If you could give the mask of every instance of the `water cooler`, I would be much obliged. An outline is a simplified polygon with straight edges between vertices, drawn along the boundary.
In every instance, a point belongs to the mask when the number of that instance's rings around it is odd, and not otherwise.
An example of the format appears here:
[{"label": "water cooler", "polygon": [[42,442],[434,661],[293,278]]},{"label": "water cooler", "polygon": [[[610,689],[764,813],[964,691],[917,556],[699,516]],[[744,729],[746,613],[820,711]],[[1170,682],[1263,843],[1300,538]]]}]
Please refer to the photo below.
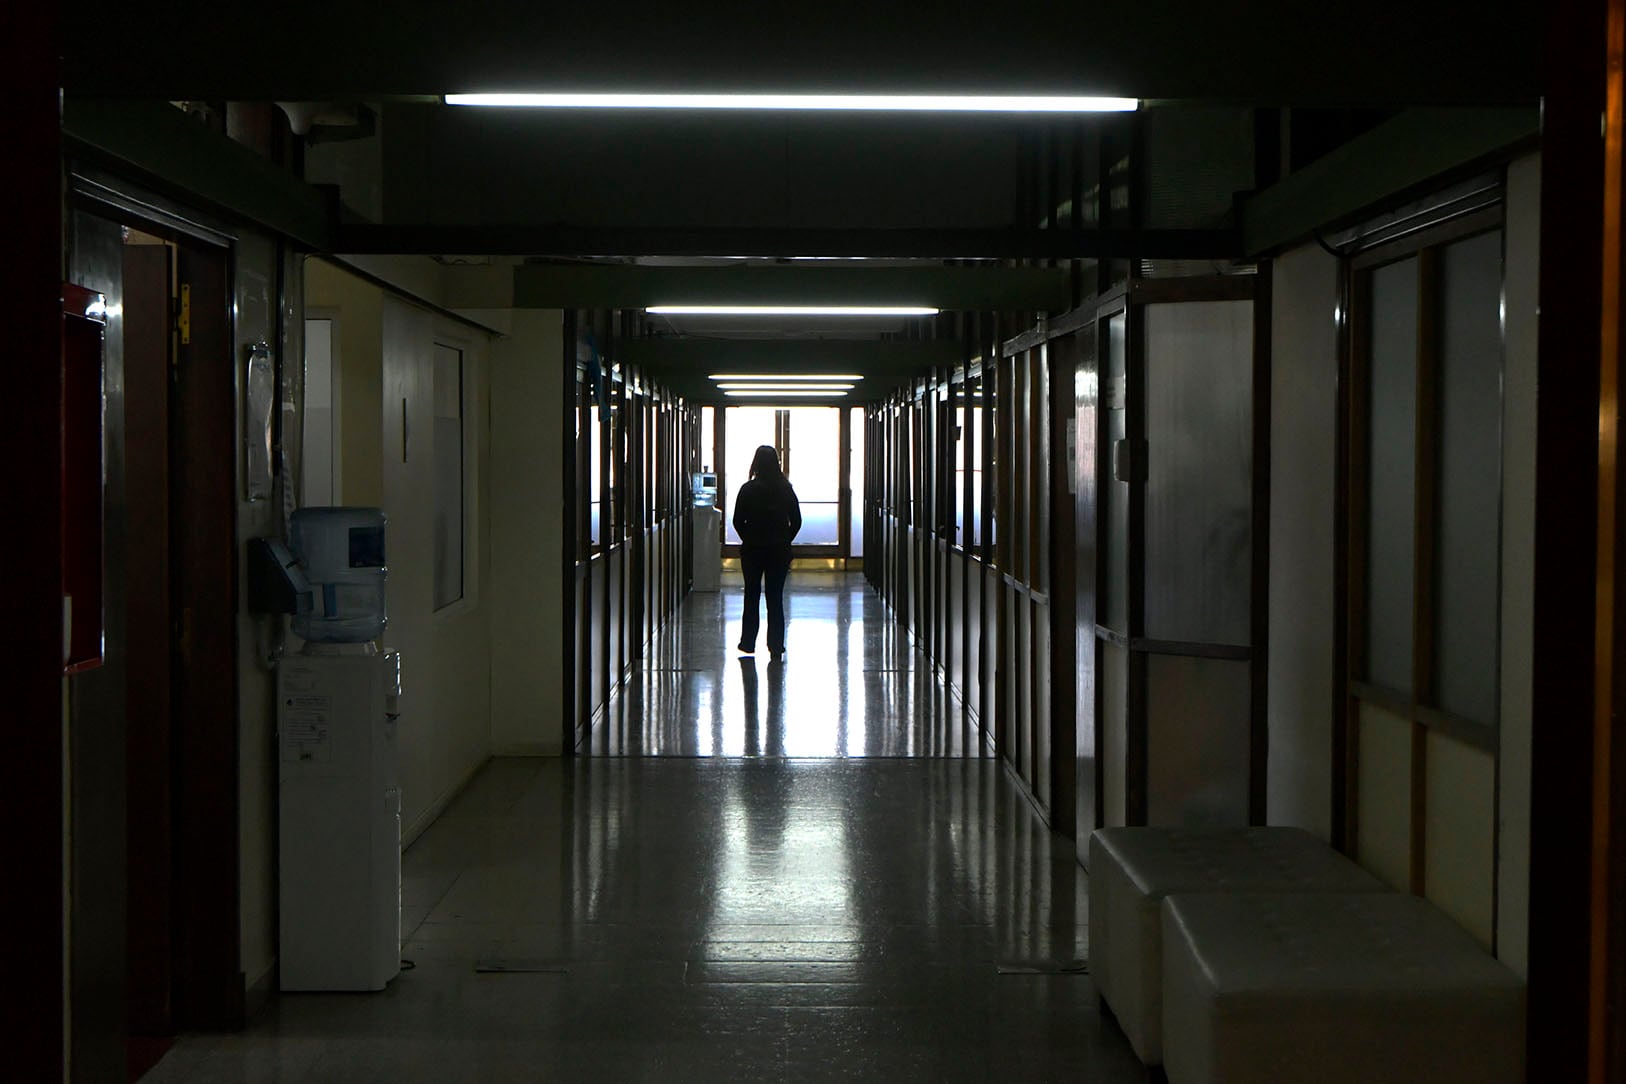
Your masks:
[{"label": "water cooler", "polygon": [[692,475],[693,504],[691,510],[692,536],[692,589],[696,591],[718,591],[720,586],[722,513],[716,506],[717,486],[715,473],[701,472]]},{"label": "water cooler", "polygon": [[400,971],[401,825],[397,735],[401,686],[399,654],[374,647],[386,624],[384,539],[385,517],[379,509],[334,507],[301,509],[290,518],[289,549],[304,582],[296,585],[293,631],[306,642],[299,653],[283,657],[278,669],[279,853],[280,883],[280,983],[283,991],[382,990]]}]

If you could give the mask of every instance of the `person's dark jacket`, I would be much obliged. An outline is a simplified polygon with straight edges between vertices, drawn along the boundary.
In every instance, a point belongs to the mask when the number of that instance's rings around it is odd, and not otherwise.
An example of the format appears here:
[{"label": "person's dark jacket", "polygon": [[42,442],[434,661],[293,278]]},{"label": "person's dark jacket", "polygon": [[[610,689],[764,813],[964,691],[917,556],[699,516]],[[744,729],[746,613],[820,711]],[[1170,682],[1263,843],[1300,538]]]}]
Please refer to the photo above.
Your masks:
[{"label": "person's dark jacket", "polygon": [[747,481],[738,492],[731,521],[744,546],[761,549],[787,549],[802,525],[799,503],[792,486],[786,480],[758,478]]}]

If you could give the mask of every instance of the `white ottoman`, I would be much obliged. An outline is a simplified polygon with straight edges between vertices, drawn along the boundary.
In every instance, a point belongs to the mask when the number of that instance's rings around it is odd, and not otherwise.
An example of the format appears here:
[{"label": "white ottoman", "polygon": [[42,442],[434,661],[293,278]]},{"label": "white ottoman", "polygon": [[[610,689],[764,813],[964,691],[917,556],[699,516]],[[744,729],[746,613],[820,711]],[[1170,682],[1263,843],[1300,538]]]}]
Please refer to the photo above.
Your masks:
[{"label": "white ottoman", "polygon": [[1287,827],[1193,830],[1136,827],[1097,829],[1090,838],[1089,905],[1090,970],[1099,991],[1116,1016],[1139,1058],[1148,1065],[1161,1064],[1161,932],[1159,907],[1164,897],[1175,892],[1235,891],[1286,892],[1385,892],[1387,886],[1305,830]]},{"label": "white ottoman", "polygon": [[1277,1084],[1288,1080],[1319,1084],[1436,1084],[1441,1081],[1518,1084],[1524,1081],[1524,984],[1453,922],[1421,899],[1397,893],[1341,895],[1283,894],[1172,895],[1162,904],[1165,1067],[1170,1084]]}]

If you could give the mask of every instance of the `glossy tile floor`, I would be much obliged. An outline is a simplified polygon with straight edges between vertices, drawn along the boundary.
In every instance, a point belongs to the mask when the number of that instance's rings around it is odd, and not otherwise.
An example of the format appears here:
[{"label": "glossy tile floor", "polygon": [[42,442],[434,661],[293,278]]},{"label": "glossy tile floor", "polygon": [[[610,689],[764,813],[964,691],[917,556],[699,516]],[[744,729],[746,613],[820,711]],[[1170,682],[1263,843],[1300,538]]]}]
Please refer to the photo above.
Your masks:
[{"label": "glossy tile floor", "polygon": [[739,573],[724,573],[722,592],[692,593],[675,619],[656,638],[636,675],[618,690],[590,738],[591,752],[608,755],[822,757],[992,755],[956,695],[935,678],[931,665],[859,573],[797,572],[786,585],[787,651],[784,661],[769,660],[763,631],[754,656],[738,652],[743,593]]},{"label": "glossy tile floor", "polygon": [[[758,757],[591,757],[494,761],[405,855],[404,955],[416,964],[380,994],[278,996],[242,1034],[185,1037],[145,1080],[429,1082],[531,1081],[1063,1080],[1120,1084],[1148,1079],[1116,1026],[1100,1013],[1091,980],[1074,965],[1085,956],[1085,879],[1068,842],[1049,833],[999,762],[981,757],[851,757],[845,751],[932,751],[935,724],[911,718],[919,685],[868,679],[867,652],[909,654],[862,591],[816,584],[798,606],[777,712],[759,676]],[[660,648],[663,659],[722,658],[726,668],[712,688],[723,726],[658,722],[629,731],[665,751],[727,751],[746,710],[730,699],[732,655],[704,642],[703,628],[686,620]],[[808,616],[826,606],[866,614],[866,629],[834,628],[841,649],[816,661]],[[824,715],[791,704],[823,687]],[[823,748],[824,760],[768,754],[779,749]]]}]

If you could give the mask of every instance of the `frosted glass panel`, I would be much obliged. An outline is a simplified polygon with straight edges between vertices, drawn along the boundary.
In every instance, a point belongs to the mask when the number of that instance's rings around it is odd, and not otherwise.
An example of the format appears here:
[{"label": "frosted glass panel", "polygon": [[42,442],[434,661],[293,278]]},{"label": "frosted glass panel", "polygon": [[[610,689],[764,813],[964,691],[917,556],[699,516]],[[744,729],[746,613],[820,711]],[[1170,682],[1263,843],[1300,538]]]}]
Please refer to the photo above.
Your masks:
[{"label": "frosted glass panel", "polygon": [[1495,811],[1495,763],[1492,755],[1435,732],[1427,737],[1427,793],[1425,839],[1425,882],[1427,899],[1474,934],[1489,949],[1493,931]]},{"label": "frosted glass panel", "polygon": [[1440,504],[1437,571],[1436,690],[1439,707],[1484,724],[1495,724],[1498,626],[1500,507],[1501,338],[1500,321],[1501,271],[1500,233],[1490,233],[1450,245],[1442,253]]},{"label": "frosted glass panel", "polygon": [[1417,260],[1413,257],[1374,270],[1371,282],[1369,460],[1366,677],[1374,683],[1404,693],[1411,688],[1416,402]]},{"label": "frosted glass panel", "polygon": [[811,502],[805,499],[800,499],[800,508],[804,524],[794,540],[794,545],[836,545],[839,540],[839,501],[821,502]]},{"label": "frosted glass panel", "polygon": [[300,503],[305,506],[321,506],[335,503],[333,468],[332,338],[333,322],[329,319],[309,319],[305,321],[304,406],[303,441],[301,451],[302,471]]},{"label": "frosted glass panel", "polygon": [[725,411],[725,478],[723,482],[727,490],[727,500],[723,510],[727,525],[725,538],[728,544],[738,545],[740,540],[731,522],[738,490],[749,478],[749,467],[758,447],[763,445],[774,446],[776,409],[772,407],[727,407]]},{"label": "frosted glass panel", "polygon": [[1126,368],[1125,313],[1109,318],[1106,374],[1101,389],[1101,403],[1105,411],[1104,432],[1105,442],[1099,469],[1102,482],[1099,492],[1106,518],[1106,580],[1099,587],[1103,625],[1128,635],[1128,484],[1116,480],[1113,472],[1114,450],[1126,434]]},{"label": "frosted glass panel", "polygon": [[864,408],[850,408],[850,422],[849,429],[851,449],[848,484],[849,494],[849,518],[851,537],[850,556],[861,557],[864,553],[864,529],[865,427]]},{"label": "frosted glass panel", "polygon": [[1146,514],[1146,634],[1155,639],[1247,645],[1250,641],[1252,470],[1252,301],[1225,301],[1145,306],[1147,455]]},{"label": "frosted glass panel", "polygon": [[1356,843],[1359,862],[1394,888],[1408,891],[1410,882],[1411,725],[1400,718],[1364,702],[1359,707],[1359,715]]},{"label": "frosted glass panel", "polygon": [[838,407],[795,407],[789,409],[789,459],[788,476],[802,502],[840,501],[840,480],[839,471],[840,455],[839,434],[840,420]]},{"label": "frosted glass panel", "polygon": [[1248,823],[1250,747],[1250,665],[1245,661],[1152,655],[1147,657],[1148,781],[1148,824],[1165,827],[1209,827],[1244,826]]},{"label": "frosted glass panel", "polygon": [[701,415],[698,434],[699,458],[698,468],[702,471],[709,472],[714,471],[718,465],[715,455],[715,407],[706,406],[701,408]]},{"label": "frosted glass panel", "polygon": [[590,427],[589,432],[590,454],[589,474],[587,485],[591,500],[590,519],[590,540],[595,546],[603,542],[601,517],[602,503],[602,493],[603,461],[601,408],[595,404],[590,408]]}]

